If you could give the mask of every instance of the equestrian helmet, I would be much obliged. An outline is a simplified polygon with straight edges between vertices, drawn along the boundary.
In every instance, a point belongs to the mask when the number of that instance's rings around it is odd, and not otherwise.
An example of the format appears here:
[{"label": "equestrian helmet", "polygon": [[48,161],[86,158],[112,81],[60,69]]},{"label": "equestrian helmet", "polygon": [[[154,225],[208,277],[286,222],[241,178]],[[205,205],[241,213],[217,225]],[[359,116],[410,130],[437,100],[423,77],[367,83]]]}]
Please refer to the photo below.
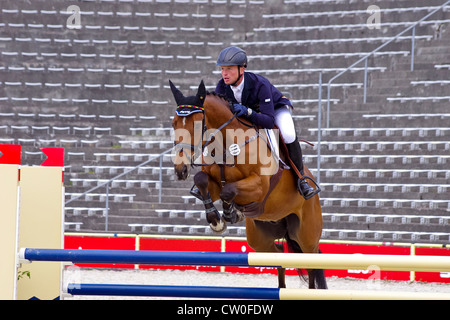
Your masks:
[{"label": "equestrian helmet", "polygon": [[233,46],[225,48],[221,51],[218,57],[217,61],[217,65],[220,66],[231,66],[236,65],[241,66],[245,68],[247,67],[247,56],[245,51],[238,47]]}]

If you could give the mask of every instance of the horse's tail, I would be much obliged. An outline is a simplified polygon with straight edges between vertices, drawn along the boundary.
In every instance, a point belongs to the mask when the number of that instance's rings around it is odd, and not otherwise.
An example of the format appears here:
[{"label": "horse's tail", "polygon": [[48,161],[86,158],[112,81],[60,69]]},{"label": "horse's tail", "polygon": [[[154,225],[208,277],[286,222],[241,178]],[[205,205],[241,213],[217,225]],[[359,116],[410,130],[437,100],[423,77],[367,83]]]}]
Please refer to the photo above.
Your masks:
[{"label": "horse's tail", "polygon": [[[312,280],[316,289],[327,289],[327,285],[325,275],[323,269],[315,269],[310,271],[309,276],[314,278]],[[285,238],[289,252],[294,253],[304,253],[298,243],[290,238],[288,234],[286,234]],[[300,278],[307,283],[312,283],[308,279],[305,269],[295,268]],[[319,249],[319,253],[323,253],[320,251]]]},{"label": "horse's tail", "polygon": [[[302,249],[300,247],[297,242],[291,239],[288,234],[286,234],[285,239],[287,244],[288,252],[293,253],[303,253]],[[301,279],[305,282],[308,283],[308,279],[307,277],[306,270],[304,269],[296,268],[296,270],[300,278]]]}]

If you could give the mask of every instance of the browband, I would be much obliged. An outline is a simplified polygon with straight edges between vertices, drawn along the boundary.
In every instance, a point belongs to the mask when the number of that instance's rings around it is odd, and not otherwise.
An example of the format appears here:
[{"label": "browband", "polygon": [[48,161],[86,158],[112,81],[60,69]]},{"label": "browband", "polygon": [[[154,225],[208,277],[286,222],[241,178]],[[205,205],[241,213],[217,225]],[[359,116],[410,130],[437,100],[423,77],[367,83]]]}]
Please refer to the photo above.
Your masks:
[{"label": "browband", "polygon": [[179,105],[176,110],[177,115],[180,116],[188,116],[194,113],[200,112],[204,112],[204,107],[201,107],[193,105]]}]

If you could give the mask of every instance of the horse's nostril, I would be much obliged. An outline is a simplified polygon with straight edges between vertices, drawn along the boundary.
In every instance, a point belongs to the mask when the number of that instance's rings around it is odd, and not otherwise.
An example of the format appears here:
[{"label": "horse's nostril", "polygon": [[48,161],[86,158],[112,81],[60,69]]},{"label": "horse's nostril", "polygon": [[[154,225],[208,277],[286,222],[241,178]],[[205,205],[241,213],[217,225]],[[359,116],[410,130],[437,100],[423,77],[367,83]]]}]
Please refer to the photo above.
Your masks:
[{"label": "horse's nostril", "polygon": [[178,180],[185,180],[189,175],[189,168],[186,165],[175,167],[175,172],[178,178]]}]

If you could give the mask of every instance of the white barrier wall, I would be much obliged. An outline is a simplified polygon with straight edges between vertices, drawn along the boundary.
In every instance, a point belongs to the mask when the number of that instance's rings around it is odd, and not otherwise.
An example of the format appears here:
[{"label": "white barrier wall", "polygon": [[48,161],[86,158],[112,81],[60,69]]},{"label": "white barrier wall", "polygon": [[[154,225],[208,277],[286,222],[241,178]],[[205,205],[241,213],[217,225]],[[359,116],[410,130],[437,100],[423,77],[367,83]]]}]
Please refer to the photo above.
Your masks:
[{"label": "white barrier wall", "polygon": [[17,278],[16,269],[16,263],[15,259],[17,250],[17,223],[18,209],[19,165],[0,165],[0,216],[1,220],[0,227],[0,243],[2,256],[2,260],[0,264],[0,300],[7,300],[15,298],[15,279]]},{"label": "white barrier wall", "polygon": [[[64,219],[63,214],[64,198],[64,190],[62,182],[62,168],[58,167],[22,167],[20,187],[21,188],[20,207],[19,234],[19,247],[25,247],[36,246],[44,248],[63,248],[63,233]],[[52,299],[59,298],[60,294],[61,263],[46,262],[41,264],[23,264],[19,269],[19,273],[22,271],[30,271],[31,278],[24,277],[18,281],[17,294],[17,299]],[[39,296],[35,297],[32,293],[39,292]]]},{"label": "white barrier wall", "polygon": [[[54,299],[60,297],[61,263],[25,264],[17,269],[18,260],[17,256],[18,248],[23,247],[63,248],[64,208],[64,188],[63,184],[64,148],[45,148],[41,149],[48,157],[41,166],[20,166],[20,158],[21,152],[20,145],[0,145],[0,252],[2,256],[0,266],[0,299]],[[30,277],[21,274],[29,271]],[[18,280],[18,276],[23,275]]]}]

